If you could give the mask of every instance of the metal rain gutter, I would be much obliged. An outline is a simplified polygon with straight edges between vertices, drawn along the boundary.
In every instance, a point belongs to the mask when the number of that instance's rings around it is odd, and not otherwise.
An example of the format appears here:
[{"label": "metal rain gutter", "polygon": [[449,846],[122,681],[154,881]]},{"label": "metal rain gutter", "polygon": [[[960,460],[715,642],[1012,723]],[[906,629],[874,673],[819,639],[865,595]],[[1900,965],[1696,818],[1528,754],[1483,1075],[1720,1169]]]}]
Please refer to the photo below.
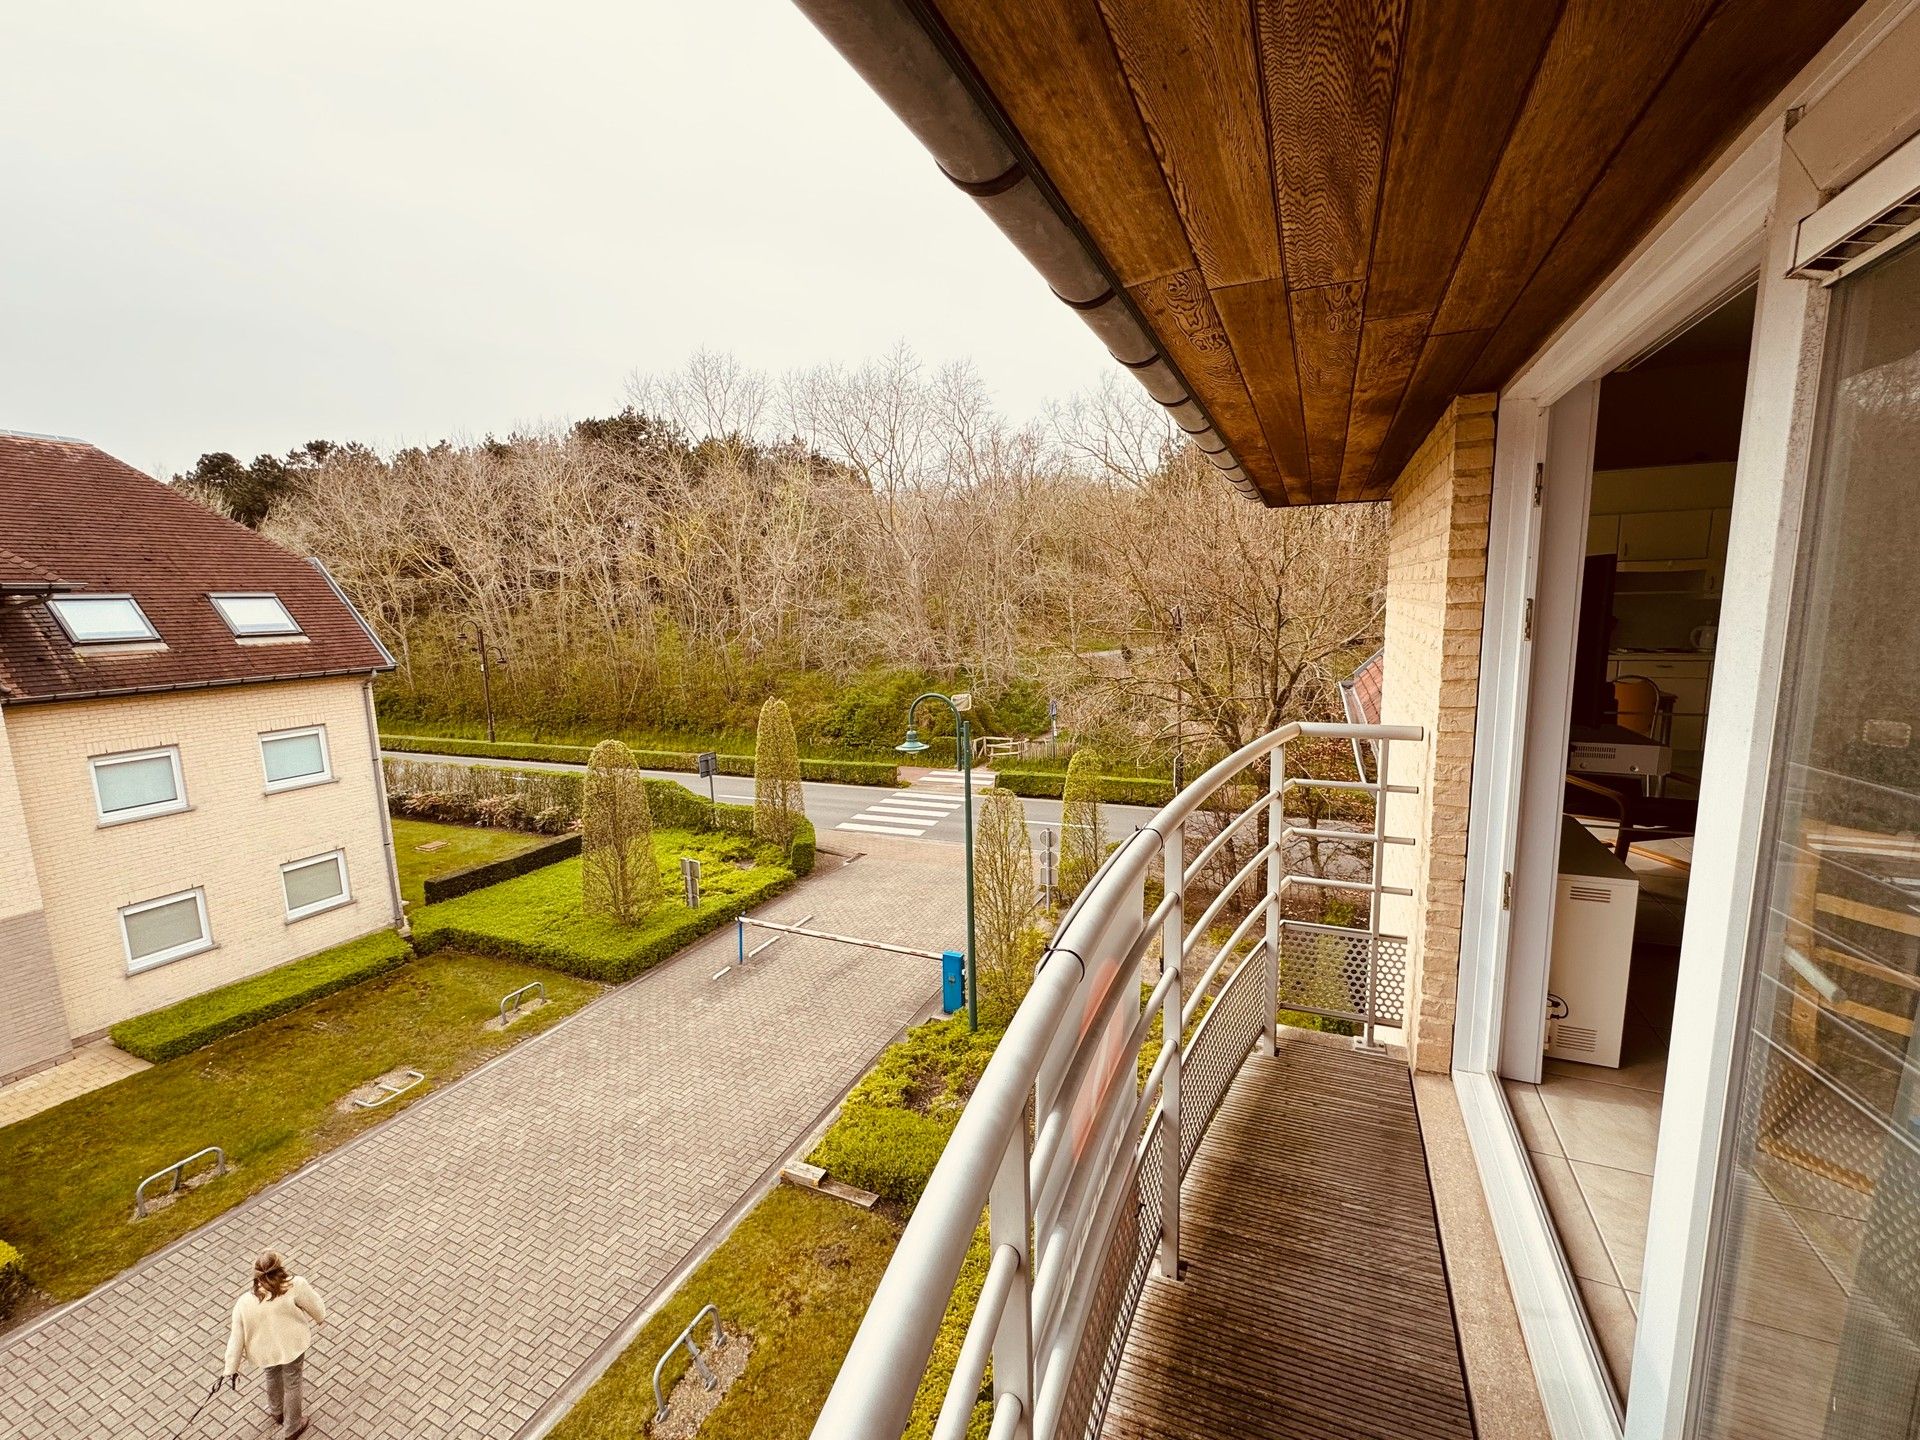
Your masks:
[{"label": "metal rain gutter", "polygon": [[1067,306],[1072,308],[1220,473],[1247,498],[1266,501],[1183,378],[1009,128],[1004,127],[908,0],[794,0],[795,4],[924,145],[952,184],[973,198]]}]

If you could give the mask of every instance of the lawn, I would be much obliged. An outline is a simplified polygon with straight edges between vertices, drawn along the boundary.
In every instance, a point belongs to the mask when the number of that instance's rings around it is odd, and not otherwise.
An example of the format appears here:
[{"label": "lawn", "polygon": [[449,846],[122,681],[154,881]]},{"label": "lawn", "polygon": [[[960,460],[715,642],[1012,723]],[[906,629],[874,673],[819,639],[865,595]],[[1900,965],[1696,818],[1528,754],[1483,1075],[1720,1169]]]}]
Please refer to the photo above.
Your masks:
[{"label": "lawn", "polygon": [[[899,1222],[816,1193],[781,1185],[750,1212],[712,1256],[700,1265],[552,1432],[552,1440],[633,1440],[653,1417],[652,1369],[661,1352],[704,1304],[713,1303],[729,1328],[742,1327],[754,1337],[748,1367],[700,1428],[700,1440],[804,1440],[897,1242]],[[680,1350],[662,1378],[667,1388],[688,1366]],[[705,1322],[697,1339],[705,1344]]]},{"label": "lawn", "polygon": [[[573,858],[463,896],[422,908],[413,917],[415,944],[425,952],[443,945],[516,958],[605,981],[627,980],[791,884],[794,877],[775,849],[729,833],[655,830],[654,847],[667,896],[634,925],[581,911],[582,860]],[[690,910],[684,902],[678,864],[682,855],[692,855],[702,862],[702,893],[699,908]]]},{"label": "lawn", "polygon": [[[506,830],[397,818],[391,822],[402,895],[408,905],[416,909],[424,903],[423,883],[429,878],[500,859],[551,841],[553,837]],[[434,850],[421,850],[424,845],[438,845]]]},{"label": "lawn", "polygon": [[[540,1031],[588,1001],[601,986],[508,961],[448,952],[417,961],[0,1130],[0,1235],[21,1250],[33,1282],[57,1301],[72,1298],[497,1053]],[[130,1220],[137,1182],[161,1167],[213,1142],[223,1145],[234,1170],[137,1223]],[[403,1064],[426,1071],[428,1082],[378,1110],[338,1113],[337,1104],[358,1086]],[[549,1004],[503,1032],[483,1030],[505,993],[534,978],[544,980]]]}]

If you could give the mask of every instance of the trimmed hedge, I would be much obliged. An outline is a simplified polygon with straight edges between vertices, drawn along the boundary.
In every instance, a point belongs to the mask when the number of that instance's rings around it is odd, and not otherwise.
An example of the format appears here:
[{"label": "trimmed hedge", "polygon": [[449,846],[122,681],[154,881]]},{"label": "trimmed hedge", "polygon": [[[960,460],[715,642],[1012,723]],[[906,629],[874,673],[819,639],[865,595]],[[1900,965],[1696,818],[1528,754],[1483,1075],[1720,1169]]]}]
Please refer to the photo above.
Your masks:
[{"label": "trimmed hedge", "polygon": [[171,1059],[398,967],[411,957],[407,941],[395,931],[380,931],[115,1025],[109,1033],[116,1046],[138,1057],[155,1063]]},{"label": "trimmed hedge", "polygon": [[[1100,778],[1102,803],[1160,807],[1170,802],[1174,793],[1171,781],[1148,777],[1104,775]],[[1058,772],[997,770],[995,786],[1025,797],[1059,799],[1063,796],[1065,774]]]},{"label": "trimmed hedge", "polygon": [[5,1241],[0,1240],[0,1321],[6,1320],[31,1288],[22,1259],[18,1251]]},{"label": "trimmed hedge", "polygon": [[[379,741],[384,749],[397,752],[585,765],[591,747],[520,742],[490,742],[415,735],[382,734]],[[820,782],[898,787],[898,764],[885,760],[801,759],[801,779]],[[695,751],[634,750],[636,760],[642,769],[696,772],[698,763]],[[720,753],[716,756],[719,774],[750,778],[754,771],[754,756]]]},{"label": "trimmed hedge", "polygon": [[917,1202],[973,1088],[999,1040],[1001,1032],[985,1029],[969,1035],[964,1016],[923,1023],[883,1054],[877,1065],[852,1089],[839,1115],[808,1158],[838,1179],[872,1191],[909,1209]]},{"label": "trimmed hedge", "polygon": [[[699,831],[712,829],[750,839],[754,837],[753,806],[712,803],[678,782],[650,779],[644,782],[647,788],[650,808],[656,825],[663,828]],[[798,878],[810,875],[815,863],[816,833],[811,821],[801,815],[787,857],[788,866]]]},{"label": "trimmed hedge", "polygon": [[[635,926],[581,914],[579,861],[571,860],[422,910],[413,917],[415,948],[423,955],[445,947],[536,964],[612,984],[630,979],[793,885],[796,876],[787,868],[764,864],[745,871],[725,863],[708,863],[700,907],[690,911],[681,900],[677,872],[667,876],[669,896]],[[663,828],[655,832],[657,857],[703,847]],[[708,862],[726,859],[719,851],[752,853],[730,838],[704,840]]]},{"label": "trimmed hedge", "polygon": [[580,854],[582,850],[583,836],[575,832],[519,853],[436,876],[427,876],[423,882],[423,903],[434,904],[522,875]]}]

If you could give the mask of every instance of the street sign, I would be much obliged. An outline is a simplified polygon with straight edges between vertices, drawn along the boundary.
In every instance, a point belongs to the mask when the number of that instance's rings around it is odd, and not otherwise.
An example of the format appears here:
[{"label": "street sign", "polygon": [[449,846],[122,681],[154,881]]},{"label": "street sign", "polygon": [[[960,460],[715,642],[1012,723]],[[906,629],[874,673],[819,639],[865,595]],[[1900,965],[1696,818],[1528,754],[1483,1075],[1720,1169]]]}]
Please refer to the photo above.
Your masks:
[{"label": "street sign", "polygon": [[696,756],[697,772],[698,776],[702,778],[713,778],[717,773],[717,753],[712,751],[701,752]]},{"label": "street sign", "polygon": [[961,692],[950,697],[956,710],[963,713],[971,711],[971,697],[970,692]]}]

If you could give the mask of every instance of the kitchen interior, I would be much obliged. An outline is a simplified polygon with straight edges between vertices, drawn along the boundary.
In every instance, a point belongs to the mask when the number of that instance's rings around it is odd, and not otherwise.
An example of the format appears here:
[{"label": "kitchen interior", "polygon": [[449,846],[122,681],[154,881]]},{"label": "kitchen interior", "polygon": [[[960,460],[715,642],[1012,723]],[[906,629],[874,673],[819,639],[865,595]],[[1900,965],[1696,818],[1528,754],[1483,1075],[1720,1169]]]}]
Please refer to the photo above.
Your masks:
[{"label": "kitchen interior", "polygon": [[1606,378],[1601,387],[1574,670],[1570,745],[1551,944],[1547,1038],[1541,1083],[1505,1082],[1517,1124],[1613,1381],[1624,1398],[1637,1315],[1651,1185],[1682,932],[1720,612],[1755,295],[1749,286]]}]

